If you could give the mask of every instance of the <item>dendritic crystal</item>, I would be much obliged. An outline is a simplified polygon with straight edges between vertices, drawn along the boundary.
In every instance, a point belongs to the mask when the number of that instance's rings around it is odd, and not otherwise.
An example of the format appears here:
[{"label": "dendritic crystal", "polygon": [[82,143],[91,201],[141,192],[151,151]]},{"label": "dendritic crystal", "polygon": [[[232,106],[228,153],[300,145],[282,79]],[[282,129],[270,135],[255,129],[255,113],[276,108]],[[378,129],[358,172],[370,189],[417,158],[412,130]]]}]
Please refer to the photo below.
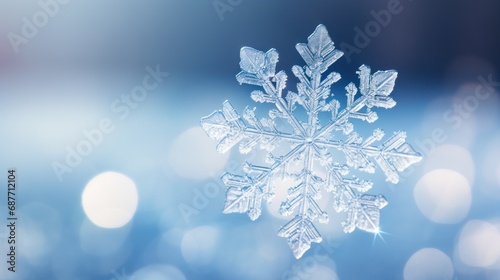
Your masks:
[{"label": "dendritic crystal", "polygon": [[[322,192],[332,193],[333,207],[337,212],[346,212],[346,220],[341,223],[346,233],[352,232],[356,227],[369,232],[379,233],[380,210],[388,204],[383,195],[364,194],[372,187],[373,183],[353,176],[347,177],[352,169],[374,174],[377,164],[385,174],[386,181],[396,184],[399,180],[399,173],[422,158],[405,140],[406,132],[396,132],[383,143],[375,144],[385,136],[381,129],[375,129],[371,135],[364,139],[354,131],[352,120],[356,119],[372,123],[378,118],[375,108],[393,108],[397,103],[389,96],[393,90],[397,74],[394,70],[372,72],[368,66],[362,65],[357,73],[360,81],[358,88],[353,82],[346,86],[346,105],[342,110],[330,87],[342,77],[335,71],[323,76],[330,66],[342,56],[343,52],[336,49],[324,26],[320,24],[309,38],[307,44],[299,43],[295,47],[306,63],[303,67],[293,66],[292,71],[299,81],[296,92],[283,93],[288,76],[282,71],[276,73],[278,53],[274,48],[265,53],[249,47],[242,47],[240,66],[242,70],[236,77],[239,82],[258,86],[262,88],[251,93],[251,98],[257,103],[271,103],[275,107],[268,112],[269,117],[258,119],[254,109],[247,107],[240,116],[229,102],[225,101],[222,108],[201,120],[201,125],[209,137],[219,142],[216,149],[223,154],[238,143],[240,152],[245,154],[258,147],[266,151],[266,164],[243,163],[242,175],[226,173],[222,175],[222,180],[228,188],[223,213],[246,213],[253,221],[260,216],[263,199],[270,203],[276,195],[277,182],[292,178],[294,184],[288,188],[286,201],[281,202],[280,213],[285,216],[296,215],[278,231],[278,235],[286,238],[296,258],[300,258],[310,247],[312,242],[321,243],[322,238],[313,222],[328,223],[328,213],[317,204]],[[284,120],[285,128],[277,126],[279,119]],[[326,114],[326,121],[322,121],[320,114]],[[338,162],[339,155],[343,155],[343,163]]]}]

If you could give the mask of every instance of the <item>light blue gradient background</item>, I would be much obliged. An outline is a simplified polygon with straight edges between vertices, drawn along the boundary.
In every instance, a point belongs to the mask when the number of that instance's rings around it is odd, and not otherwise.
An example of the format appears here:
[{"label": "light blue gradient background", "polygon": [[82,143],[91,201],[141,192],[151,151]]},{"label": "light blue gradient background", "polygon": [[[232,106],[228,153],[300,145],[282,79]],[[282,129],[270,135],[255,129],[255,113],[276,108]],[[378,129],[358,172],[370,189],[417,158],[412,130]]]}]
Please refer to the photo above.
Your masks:
[{"label": "light blue gradient background", "polygon": [[[9,278],[2,260],[0,279],[114,279],[113,271],[124,271],[129,275],[144,267],[157,264],[174,266],[188,279],[281,279],[288,270],[305,265],[303,259],[313,256],[317,243],[300,261],[294,258],[284,239],[275,234],[284,221],[274,218],[265,210],[257,222],[251,222],[246,215],[222,215],[224,196],[222,189],[208,206],[186,223],[179,210],[179,204],[192,204],[193,188],[203,189],[209,181],[185,178],[176,173],[169,158],[173,143],[182,132],[199,125],[199,119],[218,109],[226,98],[241,112],[246,105],[255,106],[249,96],[254,87],[239,85],[233,76],[239,71],[239,49],[246,45],[265,50],[275,47],[281,55],[278,69],[287,71],[289,77],[288,90],[295,90],[290,66],[302,63],[293,45],[304,41],[319,23],[324,23],[337,46],[344,41],[352,44],[355,26],[363,27],[371,18],[370,11],[384,9],[386,1],[244,1],[220,20],[211,1],[190,0],[106,1],[71,1],[15,55],[5,35],[9,32],[20,33],[23,16],[30,17],[39,9],[36,1],[1,1],[0,12],[0,173],[14,166],[19,175],[18,203],[20,219],[18,229],[26,239],[18,239],[26,250],[18,253],[18,278]],[[500,197],[481,190],[500,188],[500,182],[493,184],[487,178],[491,168],[486,162],[495,138],[500,139],[498,93],[481,103],[466,124],[454,131],[440,116],[452,107],[461,86],[476,82],[479,75],[498,77],[499,56],[500,6],[496,1],[471,2],[467,1],[402,1],[403,10],[349,63],[342,59],[331,68],[343,77],[335,88],[344,104],[342,89],[350,80],[357,83],[355,71],[364,62],[375,70],[398,69],[399,75],[392,97],[399,103],[394,109],[378,111],[380,119],[374,124],[355,123],[364,136],[377,127],[383,128],[388,136],[394,131],[405,130],[411,144],[430,138],[433,128],[443,128],[448,136],[446,144],[459,144],[471,153],[475,168],[471,210],[463,221],[450,225],[433,223],[420,213],[413,196],[414,185],[425,173],[421,164],[397,186],[388,186],[381,174],[364,176],[375,181],[374,193],[384,193],[390,204],[380,212],[384,241],[368,233],[357,231],[349,235],[332,236],[335,249],[321,265],[328,266],[342,279],[402,279],[405,265],[414,252],[426,247],[438,248],[454,260],[454,253],[460,231],[467,221],[500,219]],[[133,220],[124,228],[112,230],[100,229],[89,223],[81,206],[82,191],[92,177],[109,170],[121,172],[135,181],[139,194],[139,205]],[[102,118],[111,118],[117,127],[81,164],[59,182],[50,164],[64,161],[67,145],[73,147],[83,138],[82,131],[96,128]],[[170,76],[122,121],[110,110],[112,102],[141,82],[147,65],[169,72]],[[218,242],[208,263],[188,263],[180,247],[184,233],[199,226],[210,226],[218,231]],[[108,254],[93,254],[82,250],[82,227],[93,228],[96,247],[106,248],[116,234],[126,238],[120,247]],[[500,276],[500,269],[461,269],[455,266],[457,279],[493,279]],[[0,221],[6,216],[5,191],[0,191]],[[339,228],[340,220],[331,217],[329,226]],[[229,160],[244,161],[234,150]],[[3,261],[6,244],[2,237],[0,250]],[[263,117],[266,112],[262,107],[256,112]],[[469,90],[459,97],[474,93]]]}]

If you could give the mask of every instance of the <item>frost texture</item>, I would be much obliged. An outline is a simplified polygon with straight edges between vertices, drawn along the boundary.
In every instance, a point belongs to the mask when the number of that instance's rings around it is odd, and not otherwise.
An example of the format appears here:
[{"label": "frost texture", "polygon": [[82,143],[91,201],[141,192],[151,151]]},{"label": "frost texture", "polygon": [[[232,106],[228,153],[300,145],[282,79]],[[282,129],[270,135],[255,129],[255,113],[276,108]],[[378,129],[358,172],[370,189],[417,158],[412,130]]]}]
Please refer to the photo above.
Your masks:
[{"label": "frost texture", "polygon": [[[227,189],[224,213],[246,213],[253,221],[260,216],[263,199],[269,203],[273,200],[277,182],[292,178],[295,184],[289,188],[287,198],[280,206],[280,215],[296,215],[278,231],[278,235],[286,238],[296,258],[300,258],[310,247],[312,242],[321,243],[322,238],[313,222],[328,223],[328,215],[318,204],[323,189],[333,196],[333,207],[338,212],[346,212],[346,219],[342,224],[345,232],[350,233],[356,228],[375,233],[379,231],[380,210],[388,204],[383,195],[364,194],[372,187],[372,182],[347,175],[351,168],[373,174],[377,164],[385,174],[387,182],[395,183],[399,181],[399,172],[422,158],[405,140],[405,132],[396,132],[383,143],[377,144],[384,136],[384,131],[377,129],[365,139],[353,131],[352,118],[372,123],[378,118],[375,108],[393,108],[397,103],[389,96],[394,87],[397,74],[395,70],[371,72],[368,66],[362,65],[357,72],[360,82],[358,88],[353,82],[346,86],[347,105],[341,111],[339,102],[331,91],[331,86],[341,78],[335,71],[323,76],[330,66],[344,54],[334,46],[324,25],[319,25],[309,38],[307,44],[297,44],[296,48],[306,63],[305,67],[293,66],[292,71],[299,81],[296,92],[283,93],[288,78],[284,71],[276,72],[278,53],[274,48],[265,53],[249,47],[243,47],[240,53],[241,59],[240,66],[242,70],[236,77],[239,82],[258,86],[262,88],[251,93],[251,98],[257,103],[272,103],[276,107],[269,111],[269,118],[258,119],[253,109],[247,107],[241,116],[227,100],[221,110],[201,119],[201,126],[211,138],[219,142],[217,150],[223,154],[237,144],[241,153],[247,153],[259,146],[267,151],[266,166],[256,165],[247,162],[243,166],[244,175],[226,173],[221,177]],[[276,122],[279,118],[286,120],[288,130],[278,128]],[[345,156],[345,164],[338,163],[335,153]],[[328,114],[328,120],[321,124],[319,113]],[[288,149],[279,155],[272,154],[284,149]],[[304,113],[299,117],[298,108]]]}]

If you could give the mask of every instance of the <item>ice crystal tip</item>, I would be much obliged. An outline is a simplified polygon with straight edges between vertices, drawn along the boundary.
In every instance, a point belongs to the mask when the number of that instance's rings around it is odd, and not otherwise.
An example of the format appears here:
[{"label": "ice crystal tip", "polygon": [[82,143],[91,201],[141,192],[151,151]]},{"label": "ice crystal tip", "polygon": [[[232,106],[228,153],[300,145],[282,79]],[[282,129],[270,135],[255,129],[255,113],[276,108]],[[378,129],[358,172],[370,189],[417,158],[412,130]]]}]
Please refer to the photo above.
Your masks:
[{"label": "ice crystal tip", "polygon": [[[280,205],[280,214],[294,217],[279,230],[278,235],[287,239],[295,257],[299,258],[311,247],[311,243],[319,243],[323,239],[314,225],[315,221],[329,223],[328,213],[317,204],[323,189],[333,197],[333,210],[346,213],[346,220],[341,223],[345,232],[352,232],[355,228],[374,233],[379,232],[380,210],[388,204],[384,196],[365,193],[373,187],[373,182],[347,175],[352,169],[373,173],[379,168],[385,175],[387,181],[394,183],[399,181],[399,173],[420,160],[421,156],[406,141],[406,132],[397,132],[380,144],[385,134],[381,129],[375,128],[373,133],[364,139],[354,131],[353,118],[373,124],[378,118],[376,108],[393,108],[397,103],[389,96],[394,88],[397,75],[396,70],[378,71],[372,74],[371,68],[363,64],[358,70],[359,85],[350,82],[346,87],[347,104],[342,108],[331,92],[331,86],[342,78],[336,71],[324,75],[330,66],[344,54],[337,50],[324,25],[319,25],[308,38],[307,43],[300,43],[295,46],[305,63],[304,67],[292,66],[292,72],[298,81],[295,91],[284,92],[288,78],[284,71],[275,72],[279,56],[275,49],[264,52],[248,47],[242,48],[240,52],[241,72],[236,75],[237,82],[261,87],[250,94],[252,101],[259,103],[271,103],[275,107],[269,111],[266,118],[258,119],[254,108],[246,108],[241,116],[228,101],[223,103],[223,108],[201,119],[201,125],[209,137],[219,142],[217,149],[223,153],[239,143],[239,152],[246,153],[254,149],[262,149],[268,152],[261,165],[244,162],[242,169],[243,175],[227,173],[222,176],[222,181],[228,187],[223,213],[246,213],[252,221],[260,217],[263,200],[271,202],[275,196],[275,188],[288,188],[287,197]],[[332,151],[340,151],[345,157],[345,162],[338,162],[338,158],[333,156]],[[277,182],[292,181],[290,187]],[[295,112],[298,107],[307,114]],[[285,126],[275,125],[282,120]]]}]

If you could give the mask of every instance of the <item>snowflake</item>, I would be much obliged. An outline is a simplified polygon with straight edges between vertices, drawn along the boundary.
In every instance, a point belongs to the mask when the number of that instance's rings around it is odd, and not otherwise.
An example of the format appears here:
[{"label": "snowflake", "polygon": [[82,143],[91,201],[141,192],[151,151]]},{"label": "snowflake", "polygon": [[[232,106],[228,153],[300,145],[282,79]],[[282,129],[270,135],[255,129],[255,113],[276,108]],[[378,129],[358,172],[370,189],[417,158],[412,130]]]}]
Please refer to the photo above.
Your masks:
[{"label": "snowflake", "polygon": [[[384,137],[384,131],[377,129],[364,140],[353,129],[352,118],[372,123],[379,118],[373,108],[393,108],[397,103],[389,96],[393,89],[397,75],[396,70],[378,71],[373,74],[368,66],[362,65],[357,72],[360,80],[359,88],[352,83],[345,87],[347,99],[346,107],[340,111],[340,104],[331,91],[331,86],[341,78],[338,73],[332,72],[323,79],[322,74],[344,54],[334,46],[324,25],[319,25],[309,38],[307,44],[297,44],[296,48],[306,63],[305,67],[293,66],[292,71],[299,81],[296,92],[283,93],[288,78],[284,71],[276,72],[278,53],[274,48],[265,53],[249,47],[243,47],[240,53],[242,70],[236,77],[240,84],[249,84],[259,86],[263,89],[252,92],[251,97],[255,102],[275,104],[269,112],[269,118],[256,119],[255,110],[247,107],[240,116],[228,101],[223,102],[223,108],[201,119],[201,125],[209,137],[219,142],[217,150],[223,154],[239,142],[239,151],[245,155],[258,145],[267,152],[264,164],[254,164],[246,162],[243,166],[244,175],[222,174],[222,180],[228,188],[223,213],[247,213],[251,220],[256,220],[261,215],[261,205],[264,199],[270,203],[275,196],[276,184],[287,179],[293,179],[294,184],[288,188],[286,201],[281,203],[279,213],[285,216],[296,215],[278,231],[278,235],[286,238],[296,258],[300,258],[310,247],[312,242],[321,243],[322,238],[313,222],[328,223],[328,215],[318,204],[323,189],[332,195],[334,209],[338,212],[346,212],[346,219],[342,224],[344,231],[349,234],[356,228],[375,233],[379,232],[380,210],[388,204],[383,195],[364,194],[372,187],[373,183],[353,176],[346,177],[352,169],[374,174],[377,165],[385,172],[386,181],[396,184],[399,180],[399,172],[420,160],[421,156],[405,141],[406,132],[397,132],[381,145],[373,145]],[[345,164],[337,163],[335,153],[345,156]],[[278,128],[277,122],[284,119],[287,129]],[[319,114],[328,114],[328,121],[321,122]]]}]

